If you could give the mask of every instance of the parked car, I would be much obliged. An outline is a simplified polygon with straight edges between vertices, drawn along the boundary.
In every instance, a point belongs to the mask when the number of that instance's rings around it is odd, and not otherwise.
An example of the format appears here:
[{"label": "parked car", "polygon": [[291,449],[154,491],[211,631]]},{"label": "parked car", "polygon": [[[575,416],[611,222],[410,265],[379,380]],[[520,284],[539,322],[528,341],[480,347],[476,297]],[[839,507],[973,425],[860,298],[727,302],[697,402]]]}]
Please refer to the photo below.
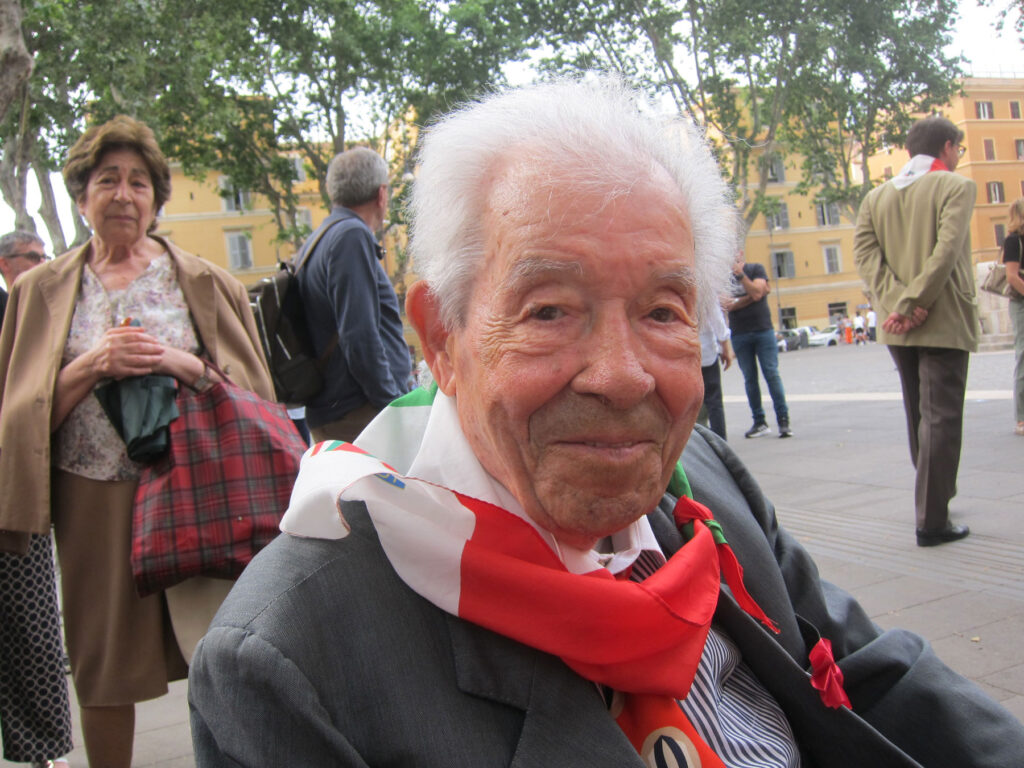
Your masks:
[{"label": "parked car", "polygon": [[809,337],[807,333],[800,329],[780,329],[776,334],[778,349],[781,352],[797,349],[806,348],[809,344]]},{"label": "parked car", "polygon": [[838,344],[840,331],[839,327],[835,325],[830,325],[818,332],[811,335],[808,340],[810,346],[834,346]]}]

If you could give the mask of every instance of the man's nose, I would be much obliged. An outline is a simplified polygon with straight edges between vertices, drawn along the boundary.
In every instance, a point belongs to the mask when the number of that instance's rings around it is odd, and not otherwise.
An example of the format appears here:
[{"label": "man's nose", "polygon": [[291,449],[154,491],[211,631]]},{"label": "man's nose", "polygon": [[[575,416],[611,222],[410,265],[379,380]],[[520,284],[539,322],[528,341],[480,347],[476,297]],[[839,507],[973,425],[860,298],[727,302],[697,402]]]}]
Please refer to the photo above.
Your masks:
[{"label": "man's nose", "polygon": [[647,356],[645,346],[626,316],[600,318],[581,342],[584,359],[583,367],[573,380],[573,388],[577,393],[599,395],[615,408],[626,408],[636,405],[656,389],[654,376],[648,371],[645,362]]}]

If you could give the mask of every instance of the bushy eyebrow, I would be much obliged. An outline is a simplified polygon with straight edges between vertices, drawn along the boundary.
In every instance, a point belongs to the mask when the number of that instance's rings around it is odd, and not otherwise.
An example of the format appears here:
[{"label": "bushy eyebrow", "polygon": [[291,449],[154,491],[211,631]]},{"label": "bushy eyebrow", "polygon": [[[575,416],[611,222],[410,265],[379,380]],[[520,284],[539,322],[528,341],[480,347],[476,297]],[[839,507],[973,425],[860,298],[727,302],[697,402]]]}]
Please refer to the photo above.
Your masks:
[{"label": "bushy eyebrow", "polygon": [[[580,275],[584,271],[580,262],[551,259],[535,256],[521,259],[515,262],[510,269],[505,280],[505,287],[514,292],[521,290],[537,280],[538,276],[550,279],[557,278],[558,275]],[[678,269],[658,275],[656,279],[657,283],[671,288],[682,294],[696,290],[698,282],[695,269],[689,266],[685,266]]]},{"label": "bushy eyebrow", "polygon": [[687,266],[661,275],[658,279],[659,283],[666,284],[673,287],[681,293],[685,293],[696,290],[698,283],[696,270],[692,267]]},{"label": "bushy eyebrow", "polygon": [[537,277],[541,276],[553,278],[559,275],[582,275],[582,267],[579,262],[550,259],[539,257],[527,257],[516,261],[510,269],[506,277],[505,286],[515,292],[536,281]]}]

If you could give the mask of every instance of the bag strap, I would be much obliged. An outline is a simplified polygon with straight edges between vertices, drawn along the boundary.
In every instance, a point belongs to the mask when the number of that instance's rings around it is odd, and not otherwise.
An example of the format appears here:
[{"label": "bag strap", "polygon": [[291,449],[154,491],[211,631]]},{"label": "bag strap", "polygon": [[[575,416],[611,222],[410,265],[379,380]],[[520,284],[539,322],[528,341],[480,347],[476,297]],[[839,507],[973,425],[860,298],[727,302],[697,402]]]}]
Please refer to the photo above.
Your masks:
[{"label": "bag strap", "polygon": [[353,217],[345,214],[332,219],[330,216],[324,221],[318,229],[303,246],[298,257],[295,261],[294,270],[297,273],[311,255],[322,238],[334,225]]}]

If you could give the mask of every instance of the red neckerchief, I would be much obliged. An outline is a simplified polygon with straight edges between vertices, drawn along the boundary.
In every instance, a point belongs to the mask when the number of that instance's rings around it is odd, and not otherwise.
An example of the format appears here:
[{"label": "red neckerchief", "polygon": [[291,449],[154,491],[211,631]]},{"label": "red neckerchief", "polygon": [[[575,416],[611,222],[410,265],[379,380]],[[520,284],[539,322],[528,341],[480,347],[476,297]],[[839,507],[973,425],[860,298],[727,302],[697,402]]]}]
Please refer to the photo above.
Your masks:
[{"label": "red neckerchief", "polygon": [[531,526],[499,507],[457,493],[459,501],[476,515],[476,526],[462,553],[459,616],[531,647],[557,656],[582,677],[624,692],[686,697],[693,681],[718,600],[720,579],[724,576],[741,607],[774,631],[779,631],[742,586],[742,570],[727,543],[717,543],[708,523],[714,524],[709,509],[690,499],[680,498],[673,512],[677,527],[693,523],[693,536],[658,570],[642,582],[621,581],[602,568],[583,575],[571,574]]}]

